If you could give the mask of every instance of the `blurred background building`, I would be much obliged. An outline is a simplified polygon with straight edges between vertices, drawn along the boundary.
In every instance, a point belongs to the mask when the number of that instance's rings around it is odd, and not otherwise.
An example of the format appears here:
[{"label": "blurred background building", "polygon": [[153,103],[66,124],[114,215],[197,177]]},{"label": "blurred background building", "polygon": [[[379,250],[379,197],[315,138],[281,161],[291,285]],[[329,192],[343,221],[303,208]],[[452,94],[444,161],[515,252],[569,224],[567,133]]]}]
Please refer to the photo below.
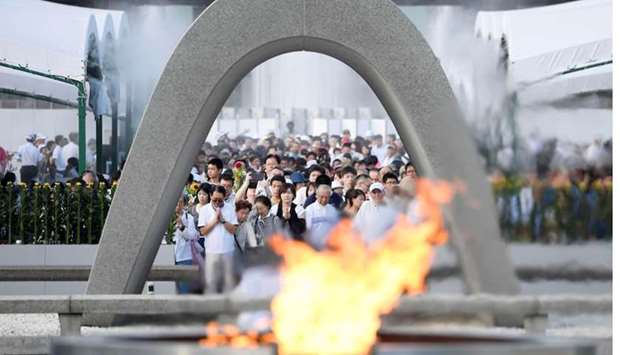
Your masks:
[{"label": "blurred background building", "polygon": [[[560,1],[556,0],[491,1],[442,0],[396,0],[402,11],[420,30],[440,60],[481,150],[517,155],[543,139],[554,138],[580,143],[611,138],[612,59],[611,54],[611,0]],[[85,134],[87,140],[96,138],[98,118],[103,169],[110,172],[125,158],[145,107],[170,54],[188,26],[212,1],[189,0],[171,1],[88,0],[82,1],[0,0],[0,13],[10,15],[0,22],[0,62],[84,82],[88,98]],[[248,73],[231,95],[208,138],[215,141],[219,135],[260,137],[270,132],[304,134],[339,133],[348,128],[353,135],[384,134],[395,133],[395,129],[374,93],[360,76],[340,61],[318,53],[296,52],[272,58]],[[0,143],[11,151],[16,150],[26,134],[37,132],[50,137],[78,130],[78,92],[74,86],[24,71],[0,66],[0,125],[11,128],[0,130]]]}]

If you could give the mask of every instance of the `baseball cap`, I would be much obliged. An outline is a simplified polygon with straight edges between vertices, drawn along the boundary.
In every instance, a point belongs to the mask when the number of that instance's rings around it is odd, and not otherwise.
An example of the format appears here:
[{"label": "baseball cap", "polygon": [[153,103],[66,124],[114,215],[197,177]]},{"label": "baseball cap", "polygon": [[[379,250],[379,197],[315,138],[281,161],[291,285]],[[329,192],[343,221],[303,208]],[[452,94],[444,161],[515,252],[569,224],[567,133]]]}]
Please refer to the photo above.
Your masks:
[{"label": "baseball cap", "polygon": [[381,183],[377,182],[370,184],[369,191],[373,192],[371,191],[377,190],[384,191],[384,185]]},{"label": "baseball cap", "polygon": [[296,171],[297,172],[293,172],[290,177],[292,182],[296,184],[297,183],[302,183],[306,181],[306,179],[304,175],[300,172]]},{"label": "baseball cap", "polygon": [[332,189],[343,188],[343,186],[341,182],[339,181],[334,181],[331,183],[331,187]]}]

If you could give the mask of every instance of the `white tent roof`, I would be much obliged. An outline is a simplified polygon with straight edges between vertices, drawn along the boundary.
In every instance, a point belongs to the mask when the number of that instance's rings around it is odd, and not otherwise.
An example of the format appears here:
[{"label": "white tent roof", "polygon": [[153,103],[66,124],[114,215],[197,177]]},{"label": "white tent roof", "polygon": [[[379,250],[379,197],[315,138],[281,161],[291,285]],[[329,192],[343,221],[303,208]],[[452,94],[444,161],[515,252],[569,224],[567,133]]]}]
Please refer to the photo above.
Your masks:
[{"label": "white tent roof", "polygon": [[[119,31],[127,32],[127,21],[123,12],[94,9],[63,5],[39,0],[0,0],[0,12],[3,16],[0,22],[0,61],[15,65],[26,66],[36,71],[68,77],[78,80],[85,80],[85,62],[90,49],[97,54],[96,65],[101,66],[101,55],[100,40],[105,32],[112,33],[115,39]],[[40,77],[3,68],[0,72],[0,88],[7,88],[56,98],[76,102],[75,90],[69,90],[71,94],[66,93],[68,85]]]},{"label": "white tent roof", "polygon": [[[38,70],[53,72],[60,75],[70,75],[76,79],[75,73],[84,73],[83,66],[75,67],[75,62],[82,60],[86,57],[89,46],[93,45],[91,37],[95,37],[94,45],[98,47],[98,37],[96,21],[90,10],[42,1],[34,0],[0,0],[0,13],[7,14],[0,22],[0,45],[4,46],[8,42],[19,43],[23,46],[19,52],[4,50],[4,57],[9,63],[27,65]],[[42,51],[49,53],[48,57],[59,55],[74,58],[71,62],[74,66],[70,68],[56,66],[55,60],[48,63],[37,63],[37,55]],[[49,64],[45,67],[40,67],[41,64]],[[14,58],[18,53],[21,58]]]},{"label": "white tent roof", "polygon": [[519,99],[522,104],[535,104],[539,103],[550,102],[581,93],[590,93],[600,91],[606,91],[612,89],[612,64],[607,64],[584,70],[576,71],[572,73],[556,77],[552,79],[524,88],[519,91]]},{"label": "white tent roof", "polygon": [[57,99],[68,102],[76,103],[78,94],[75,86],[57,81],[6,68],[0,66],[0,88],[5,89],[13,90],[30,94],[35,94]]},{"label": "white tent roof", "polygon": [[612,60],[611,40],[612,36],[612,0],[581,0],[555,5],[508,11],[488,12],[478,12],[475,28],[476,34],[483,38],[498,40],[505,36],[507,41],[508,51],[514,80],[518,83],[526,83],[547,78],[559,73],[572,69],[586,66],[596,63],[604,63]]}]

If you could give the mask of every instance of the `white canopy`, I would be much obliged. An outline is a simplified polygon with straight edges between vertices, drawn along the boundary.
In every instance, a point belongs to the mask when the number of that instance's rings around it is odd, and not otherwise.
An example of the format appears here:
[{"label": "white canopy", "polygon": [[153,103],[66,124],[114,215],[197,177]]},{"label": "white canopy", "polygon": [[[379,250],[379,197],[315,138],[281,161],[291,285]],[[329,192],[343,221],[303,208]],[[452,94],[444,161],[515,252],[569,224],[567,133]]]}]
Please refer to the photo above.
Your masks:
[{"label": "white canopy", "polygon": [[0,67],[0,89],[6,89],[28,94],[45,96],[70,103],[76,103],[78,95],[76,87],[72,85],[49,79],[2,67]]},{"label": "white canopy", "polygon": [[[106,42],[108,48],[116,47],[115,40],[120,31],[127,32],[127,22],[123,12],[94,9],[64,5],[40,0],[0,0],[0,13],[4,15],[0,24],[0,61],[10,64],[25,66],[36,71],[63,76],[82,81],[88,80],[92,88],[91,95],[97,95],[95,100],[99,113],[106,113],[107,98],[105,93],[97,93],[102,84],[98,80],[103,66],[111,66],[102,62],[102,45]],[[67,101],[75,102],[77,95],[73,92],[69,98],[65,84],[29,74],[14,73],[4,68],[0,73],[0,87],[35,94],[48,96]],[[84,63],[88,63],[88,72]],[[92,97],[89,101],[93,104]]]},{"label": "white canopy", "polygon": [[[553,79],[553,82],[565,82],[577,76],[581,82],[586,75],[601,76],[601,70],[592,71],[598,64],[603,65],[612,62],[612,47],[611,43],[612,33],[612,0],[581,0],[555,5],[508,11],[490,12],[479,12],[476,20],[475,31],[478,36],[498,41],[502,38],[506,39],[512,75],[516,83],[523,87],[550,79],[560,74],[579,68],[590,68],[575,76],[559,79]],[[611,80],[597,80],[598,84],[609,83],[605,89],[611,90]],[[604,70],[611,78],[611,66]]]}]

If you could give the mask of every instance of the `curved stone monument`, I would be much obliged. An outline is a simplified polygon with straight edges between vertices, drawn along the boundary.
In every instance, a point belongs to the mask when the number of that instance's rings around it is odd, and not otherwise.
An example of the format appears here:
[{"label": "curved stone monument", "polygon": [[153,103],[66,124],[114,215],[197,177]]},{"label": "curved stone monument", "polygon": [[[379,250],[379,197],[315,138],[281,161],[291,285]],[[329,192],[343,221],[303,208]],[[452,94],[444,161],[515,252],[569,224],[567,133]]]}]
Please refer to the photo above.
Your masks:
[{"label": "curved stone monument", "polygon": [[446,211],[453,246],[458,254],[467,292],[480,292],[509,294],[518,292],[518,283],[504,244],[501,240],[491,193],[472,140],[461,116],[447,79],[431,49],[414,26],[390,0],[218,0],[206,9],[191,26],[174,51],[156,87],[136,135],[105,225],[87,287],[87,294],[141,293],[170,217],[195,157],[224,103],[240,80],[257,65],[275,56],[292,51],[312,51],[329,55],[347,64],[364,78],[380,99],[421,174],[431,178],[460,179],[467,187],[466,198],[457,198]]}]

